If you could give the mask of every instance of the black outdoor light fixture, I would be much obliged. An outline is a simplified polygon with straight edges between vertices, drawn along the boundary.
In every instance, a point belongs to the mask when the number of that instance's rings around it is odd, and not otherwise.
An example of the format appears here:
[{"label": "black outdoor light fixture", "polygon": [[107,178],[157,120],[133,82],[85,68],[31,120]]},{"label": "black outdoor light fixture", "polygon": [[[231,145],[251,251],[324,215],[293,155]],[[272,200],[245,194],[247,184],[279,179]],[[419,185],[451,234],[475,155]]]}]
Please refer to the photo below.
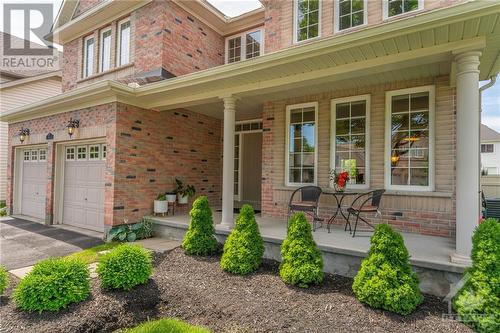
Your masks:
[{"label": "black outdoor light fixture", "polygon": [[27,128],[21,128],[19,132],[19,139],[22,144],[26,139],[26,137],[30,135],[30,130]]},{"label": "black outdoor light fixture", "polygon": [[75,129],[78,128],[79,128],[79,120],[73,120],[71,117],[70,119],[67,126],[68,133],[70,137],[71,138],[74,133]]}]

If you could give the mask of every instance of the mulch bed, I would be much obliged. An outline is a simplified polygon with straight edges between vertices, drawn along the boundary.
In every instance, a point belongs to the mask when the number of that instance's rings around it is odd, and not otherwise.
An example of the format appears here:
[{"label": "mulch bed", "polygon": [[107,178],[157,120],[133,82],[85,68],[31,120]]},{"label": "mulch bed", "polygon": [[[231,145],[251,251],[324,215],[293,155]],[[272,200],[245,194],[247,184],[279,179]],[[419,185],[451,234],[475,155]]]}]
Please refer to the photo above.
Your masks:
[{"label": "mulch bed", "polygon": [[58,313],[24,313],[17,310],[9,296],[1,298],[0,313],[0,332],[108,332],[125,327],[129,327],[146,320],[164,317],[175,317],[210,328],[216,332],[376,332],[474,332],[459,322],[442,319],[442,314],[447,313],[447,306],[436,297],[426,296],[425,302],[411,315],[404,317],[383,311],[370,309],[357,301],[351,291],[352,279],[327,274],[325,281],[319,286],[303,289],[287,286],[280,279],[277,273],[278,267],[275,262],[265,262],[259,271],[246,277],[234,276],[221,271],[218,257],[204,258],[186,256],[180,248],[167,254],[155,256],[155,269],[153,277],[148,283],[129,292],[110,292],[101,290],[97,279],[93,280],[92,295],[89,299]]}]

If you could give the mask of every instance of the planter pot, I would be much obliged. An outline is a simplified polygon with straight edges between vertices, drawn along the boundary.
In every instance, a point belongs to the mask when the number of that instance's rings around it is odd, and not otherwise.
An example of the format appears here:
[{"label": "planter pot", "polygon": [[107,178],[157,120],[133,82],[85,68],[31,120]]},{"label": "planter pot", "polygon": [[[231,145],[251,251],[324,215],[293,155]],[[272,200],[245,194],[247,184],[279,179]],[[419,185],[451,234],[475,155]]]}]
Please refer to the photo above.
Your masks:
[{"label": "planter pot", "polygon": [[167,201],[164,201],[154,200],[154,213],[158,214],[162,214],[167,213],[168,209],[168,205]]},{"label": "planter pot", "polygon": [[166,194],[166,196],[167,202],[171,203],[176,201],[176,194]]},{"label": "planter pot", "polygon": [[178,195],[178,200],[179,204],[187,204],[188,202],[189,197],[188,196],[184,196]]}]

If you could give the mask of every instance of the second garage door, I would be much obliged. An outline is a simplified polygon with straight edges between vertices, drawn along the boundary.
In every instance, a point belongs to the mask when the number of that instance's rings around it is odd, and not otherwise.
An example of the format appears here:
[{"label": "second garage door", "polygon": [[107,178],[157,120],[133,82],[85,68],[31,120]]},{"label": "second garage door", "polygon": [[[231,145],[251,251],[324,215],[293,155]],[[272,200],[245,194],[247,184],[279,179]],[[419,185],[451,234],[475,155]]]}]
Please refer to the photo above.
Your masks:
[{"label": "second garage door", "polygon": [[65,157],[63,213],[63,223],[78,227],[90,229],[97,231],[103,231],[104,227],[104,184],[105,162],[105,145],[96,144],[94,145],[82,145],[65,147]]}]

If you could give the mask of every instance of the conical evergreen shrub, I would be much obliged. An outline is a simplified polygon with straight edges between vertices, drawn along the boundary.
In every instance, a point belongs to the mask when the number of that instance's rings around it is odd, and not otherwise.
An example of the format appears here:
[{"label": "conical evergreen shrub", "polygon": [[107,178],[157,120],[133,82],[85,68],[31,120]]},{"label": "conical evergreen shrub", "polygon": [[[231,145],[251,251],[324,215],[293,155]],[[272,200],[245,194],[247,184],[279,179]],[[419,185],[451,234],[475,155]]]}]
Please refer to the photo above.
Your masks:
[{"label": "conical evergreen shrub", "polygon": [[264,246],[255,217],[253,208],[249,205],[243,205],[236,221],[235,227],[226,240],[220,264],[222,269],[232,273],[244,275],[248,274],[256,270],[261,263],[264,252]]},{"label": "conical evergreen shrub", "polygon": [[218,244],[215,235],[215,230],[213,222],[212,214],[207,197],[205,196],[199,196],[194,202],[190,214],[190,218],[191,218],[188,230],[184,237],[182,245],[187,254],[194,255],[209,255],[215,253],[217,250]]},{"label": "conical evergreen shrub", "polygon": [[484,333],[492,333],[500,332],[500,223],[495,219],[487,219],[477,227],[472,238],[472,242],[473,246],[471,255],[473,263],[471,268],[467,270],[465,276],[467,279],[465,284],[454,299],[454,308],[464,322],[474,328],[477,332]]},{"label": "conical evergreen shrub", "polygon": [[282,242],[281,249],[282,260],[279,271],[281,279],[286,283],[303,287],[307,287],[310,285],[320,283],[323,279],[323,262],[321,253],[317,248],[312,236],[311,227],[303,213],[296,213],[291,217],[287,234],[287,238]]},{"label": "conical evergreen shrub", "polygon": [[405,315],[411,313],[423,300],[419,287],[419,281],[409,262],[409,255],[401,235],[393,230],[388,224],[380,224],[375,228],[375,232],[371,238],[371,247],[367,257],[362,262],[361,267],[354,280],[352,288],[356,297],[362,302],[374,308],[380,308],[400,314]]}]

